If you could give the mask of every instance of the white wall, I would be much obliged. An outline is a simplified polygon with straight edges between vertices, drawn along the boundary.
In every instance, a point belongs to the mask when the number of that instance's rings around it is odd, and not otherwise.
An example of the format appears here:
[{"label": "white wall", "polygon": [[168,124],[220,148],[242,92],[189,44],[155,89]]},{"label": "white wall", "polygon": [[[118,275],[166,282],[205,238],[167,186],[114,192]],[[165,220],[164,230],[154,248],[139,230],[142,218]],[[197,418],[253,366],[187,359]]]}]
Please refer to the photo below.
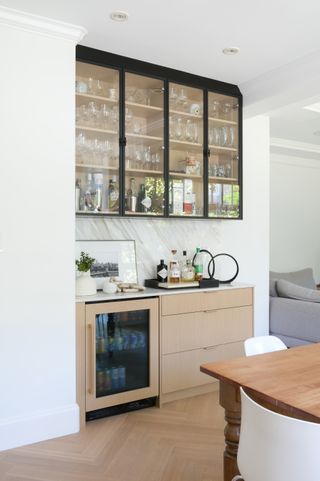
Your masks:
[{"label": "white wall", "polygon": [[[78,429],[78,410],[75,397],[75,323],[74,300],[74,74],[75,40],[54,34],[54,27],[49,25],[48,32],[41,34],[32,26],[33,20],[17,17],[14,28],[8,18],[4,21],[0,10],[1,73],[0,78],[0,130],[1,134],[0,151],[0,250],[0,368],[1,372],[0,419],[0,450],[73,432]],[[48,27],[44,24],[38,29],[45,32]]]},{"label": "white wall", "polygon": [[320,197],[319,193],[320,179],[320,161],[308,158],[308,154],[301,151],[291,153],[286,150],[282,152],[278,150],[271,153],[270,180],[270,266],[271,270],[282,272],[302,269],[306,267],[312,267],[316,281],[320,282],[320,250],[319,246],[320,232],[320,212],[319,203]]},{"label": "white wall", "polygon": [[239,262],[240,272],[237,281],[255,284],[255,333],[260,334],[268,333],[268,283],[269,261],[269,122],[267,117],[256,117],[244,122],[243,134],[244,146],[243,165],[244,217],[243,221],[227,220],[205,220],[145,219],[77,218],[77,231],[76,236],[78,240],[102,239],[134,239],[136,243],[138,270],[140,283],[146,278],[154,277],[155,266],[159,263],[160,258],[168,259],[172,248],[176,248],[181,253],[184,248],[191,254],[197,245],[215,252],[226,252],[234,255]]}]

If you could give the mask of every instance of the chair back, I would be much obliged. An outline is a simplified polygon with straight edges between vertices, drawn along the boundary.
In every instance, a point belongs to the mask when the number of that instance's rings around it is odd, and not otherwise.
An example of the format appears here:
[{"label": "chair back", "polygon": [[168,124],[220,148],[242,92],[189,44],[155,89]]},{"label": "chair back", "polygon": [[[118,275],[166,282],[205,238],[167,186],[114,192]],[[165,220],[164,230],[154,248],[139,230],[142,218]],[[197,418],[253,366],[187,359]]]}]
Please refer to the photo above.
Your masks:
[{"label": "chair back", "polygon": [[238,455],[238,467],[245,481],[314,481],[320,479],[320,458],[319,454],[320,438],[320,424],[300,420],[282,415],[269,410],[256,403],[240,387],[241,395],[241,428]]},{"label": "chair back", "polygon": [[278,337],[269,335],[271,336],[262,336],[252,337],[245,340],[244,344],[245,352],[246,356],[248,356],[270,352],[287,349],[287,346]]}]

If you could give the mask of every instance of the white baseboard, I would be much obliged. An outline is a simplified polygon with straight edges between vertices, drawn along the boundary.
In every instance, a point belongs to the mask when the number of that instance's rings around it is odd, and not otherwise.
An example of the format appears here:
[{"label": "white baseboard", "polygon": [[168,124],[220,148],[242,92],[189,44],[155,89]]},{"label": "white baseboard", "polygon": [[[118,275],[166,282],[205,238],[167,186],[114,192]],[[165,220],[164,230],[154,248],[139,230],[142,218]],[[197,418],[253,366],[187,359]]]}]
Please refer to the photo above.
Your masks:
[{"label": "white baseboard", "polygon": [[74,404],[51,410],[34,413],[29,416],[14,417],[5,419],[0,417],[0,451],[6,450],[25,445],[46,440],[71,434],[79,431],[79,408],[77,404]]}]

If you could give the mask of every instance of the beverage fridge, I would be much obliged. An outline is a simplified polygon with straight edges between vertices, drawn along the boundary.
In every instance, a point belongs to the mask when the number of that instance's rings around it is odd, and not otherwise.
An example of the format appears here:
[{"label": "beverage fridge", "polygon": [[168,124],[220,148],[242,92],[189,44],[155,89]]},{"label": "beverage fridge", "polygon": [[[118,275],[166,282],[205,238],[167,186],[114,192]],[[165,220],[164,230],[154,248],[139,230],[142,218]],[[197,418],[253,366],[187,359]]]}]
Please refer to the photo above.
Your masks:
[{"label": "beverage fridge", "polygon": [[[158,299],[151,298],[121,301],[86,304],[86,416],[88,420],[117,412],[123,407],[123,410],[132,409],[133,402],[155,398],[159,394],[158,357]],[[118,411],[109,409],[118,405]]]}]

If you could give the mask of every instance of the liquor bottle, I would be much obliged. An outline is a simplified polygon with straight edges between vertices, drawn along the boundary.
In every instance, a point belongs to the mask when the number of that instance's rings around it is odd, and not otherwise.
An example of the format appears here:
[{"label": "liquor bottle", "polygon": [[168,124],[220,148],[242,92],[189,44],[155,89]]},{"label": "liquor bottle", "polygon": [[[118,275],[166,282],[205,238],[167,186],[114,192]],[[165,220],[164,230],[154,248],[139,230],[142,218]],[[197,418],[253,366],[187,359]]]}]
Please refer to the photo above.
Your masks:
[{"label": "liquor bottle", "polygon": [[92,178],[92,173],[88,173],[87,178],[87,183],[85,188],[84,199],[84,206],[85,210],[90,211],[94,211],[95,206],[94,205],[95,195],[96,195],[94,186]]},{"label": "liquor bottle", "polygon": [[196,248],[196,254],[193,261],[193,265],[195,270],[195,280],[198,281],[202,280],[203,276],[203,262],[202,255],[200,251],[201,250],[200,248]]},{"label": "liquor bottle", "polygon": [[147,210],[142,203],[145,198],[145,184],[140,184],[140,188],[138,194],[137,207],[137,211],[140,212],[146,212]]},{"label": "liquor bottle", "polygon": [[108,353],[110,358],[113,357],[113,354],[115,346],[115,327],[114,313],[110,313],[108,314],[107,331],[108,349]]},{"label": "liquor bottle", "polygon": [[192,264],[191,260],[187,258],[187,252],[183,250],[183,257],[181,265],[181,278],[182,282],[190,282],[194,281],[195,274],[193,265]]},{"label": "liquor bottle", "polygon": [[103,174],[101,173],[96,173],[93,175],[94,179],[95,190],[94,209],[96,211],[101,211],[102,207],[102,202],[103,182]]},{"label": "liquor bottle", "polygon": [[167,265],[165,264],[163,258],[162,260],[161,258],[160,263],[157,267],[157,280],[160,282],[167,282],[168,278],[168,274]]},{"label": "liquor bottle", "polygon": [[116,175],[113,175],[111,179],[109,181],[107,196],[108,197],[107,202],[108,209],[111,211],[117,211],[119,208],[119,189]]},{"label": "liquor bottle", "polygon": [[136,189],[135,178],[130,178],[130,187],[128,190],[128,203],[129,211],[134,212],[138,211],[137,210],[137,196]]},{"label": "liquor bottle", "polygon": [[176,255],[177,251],[172,249],[171,253],[172,253],[171,259],[169,265],[169,283],[179,283],[180,279],[180,269],[178,260]]},{"label": "liquor bottle", "polygon": [[76,212],[80,210],[80,201],[81,195],[80,180],[78,179],[76,180],[75,191],[75,208]]}]

